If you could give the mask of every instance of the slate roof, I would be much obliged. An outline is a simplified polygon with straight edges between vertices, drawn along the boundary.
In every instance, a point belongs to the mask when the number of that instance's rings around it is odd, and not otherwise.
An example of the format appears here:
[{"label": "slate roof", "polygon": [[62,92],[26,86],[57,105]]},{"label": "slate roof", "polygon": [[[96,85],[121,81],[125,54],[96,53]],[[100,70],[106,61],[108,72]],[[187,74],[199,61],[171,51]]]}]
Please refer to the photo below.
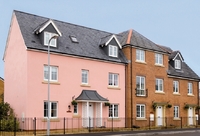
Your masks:
[{"label": "slate roof", "polygon": [[[127,63],[127,62],[126,58],[122,52],[122,50],[119,50],[119,57],[117,58],[110,57],[105,53],[101,47],[99,47],[99,43],[101,38],[106,37],[112,35],[112,33],[107,32],[94,29],[81,26],[68,23],[52,19],[55,24],[62,34],[62,35],[63,36],[58,38],[58,46],[55,48],[51,47],[51,52],[55,52],[57,53],[71,55],[90,58],[103,60],[121,63]],[[47,46],[42,45],[42,44],[38,36],[39,35],[34,34],[35,30],[49,20],[49,18],[47,18],[15,10],[14,12],[16,16],[18,22],[24,39],[25,45],[26,45],[28,49],[33,49],[47,51]],[[70,35],[76,36],[78,43],[73,43],[70,38]]]},{"label": "slate roof", "polygon": [[176,69],[169,64],[169,68],[167,74],[168,72],[168,75],[180,77],[185,78],[194,79],[199,80],[200,78],[185,62],[182,62],[182,66],[180,67],[183,69],[180,70]]},{"label": "slate roof", "polygon": [[[179,77],[186,78],[199,80],[200,78],[184,61],[183,60],[181,67],[181,69],[176,69],[169,63],[168,62],[169,66],[167,73],[169,75]],[[175,59],[173,58],[179,53],[181,56],[182,57],[181,53],[179,52],[181,51],[173,51],[170,47],[164,46],[160,46],[165,50],[166,50],[170,53],[169,56],[169,60]]]},{"label": "slate roof", "polygon": [[82,90],[81,94],[74,100],[84,100],[99,101],[108,101],[108,99],[104,98],[97,93],[97,91],[93,90]]},{"label": "slate roof", "polygon": [[[155,51],[166,53],[168,53],[167,51],[163,49],[159,46],[147,38],[142,35],[136,31],[131,29],[131,30],[126,31],[119,34],[119,35],[123,36],[122,37],[120,41],[121,45],[123,45],[123,46],[128,44],[132,46],[135,46],[136,47],[150,50]],[[130,33],[130,43],[127,43],[129,35]]]}]

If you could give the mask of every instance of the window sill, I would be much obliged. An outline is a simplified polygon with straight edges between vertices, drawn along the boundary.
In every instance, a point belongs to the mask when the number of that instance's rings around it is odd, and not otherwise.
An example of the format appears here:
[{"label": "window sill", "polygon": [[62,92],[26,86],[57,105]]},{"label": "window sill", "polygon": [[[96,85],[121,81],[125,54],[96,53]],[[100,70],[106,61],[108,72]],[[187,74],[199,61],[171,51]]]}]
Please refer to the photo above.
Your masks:
[{"label": "window sill", "polygon": [[187,94],[187,96],[191,97],[195,97],[194,96],[193,94]]},{"label": "window sill", "polygon": [[163,94],[164,96],[165,92],[163,91],[155,91],[156,94]]},{"label": "window sill", "polygon": [[[59,84],[61,83],[57,82],[50,81],[50,84],[61,85]],[[42,81],[43,84],[48,84],[48,81]]]},{"label": "window sill", "polygon": [[[58,118],[50,118],[50,122],[60,122],[60,119]],[[41,121],[46,122],[47,122],[47,118],[45,118]]]},{"label": "window sill", "polygon": [[73,114],[73,118],[80,118],[80,115],[76,114]]},{"label": "window sill", "polygon": [[122,121],[120,120],[122,119],[118,118],[114,117],[116,118],[109,118],[106,120],[111,121]]},{"label": "window sill", "polygon": [[166,67],[162,64],[155,64],[155,66],[162,67]]},{"label": "window sill", "polygon": [[178,121],[182,120],[179,118],[175,118],[172,120],[176,120],[175,121],[177,120]]},{"label": "window sill", "polygon": [[136,118],[137,121],[146,121],[148,119],[144,118]]},{"label": "window sill", "polygon": [[173,95],[181,96],[180,95],[180,93],[173,93]]},{"label": "window sill", "polygon": [[79,86],[84,87],[92,87],[90,85],[86,84],[82,84]]},{"label": "window sill", "polygon": [[148,64],[144,61],[135,60],[137,61],[134,62],[142,64]]},{"label": "window sill", "polygon": [[118,87],[110,86],[106,87],[109,89],[120,90],[122,90]]}]

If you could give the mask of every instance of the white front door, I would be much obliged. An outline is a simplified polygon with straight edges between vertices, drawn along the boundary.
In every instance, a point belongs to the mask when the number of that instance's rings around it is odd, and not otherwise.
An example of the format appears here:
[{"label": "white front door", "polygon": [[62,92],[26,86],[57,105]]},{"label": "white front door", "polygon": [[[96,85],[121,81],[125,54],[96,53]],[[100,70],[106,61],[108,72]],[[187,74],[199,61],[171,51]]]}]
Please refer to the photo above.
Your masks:
[{"label": "white front door", "polygon": [[89,103],[89,113],[90,123],[90,127],[93,127],[93,123],[94,119],[93,114],[93,103]]},{"label": "white front door", "polygon": [[163,124],[163,113],[162,106],[157,106],[157,126],[162,126]]},{"label": "white front door", "polygon": [[188,112],[188,121],[189,125],[193,125],[193,108],[191,107],[189,107]]},{"label": "white front door", "polygon": [[93,127],[93,120],[94,122],[93,115],[93,103],[85,102],[86,103],[82,103],[82,114],[83,122],[82,123],[83,127],[90,127],[88,126]]}]

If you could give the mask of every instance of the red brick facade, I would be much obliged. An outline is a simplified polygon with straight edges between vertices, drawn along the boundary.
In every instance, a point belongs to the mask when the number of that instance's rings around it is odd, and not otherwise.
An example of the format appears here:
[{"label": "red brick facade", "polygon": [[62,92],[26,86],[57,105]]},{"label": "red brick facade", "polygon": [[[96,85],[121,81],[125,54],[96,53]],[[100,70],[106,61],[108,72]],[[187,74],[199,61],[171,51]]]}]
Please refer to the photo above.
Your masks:
[{"label": "red brick facade", "polygon": [[[192,116],[195,117],[196,108],[198,104],[198,81],[196,80],[185,79],[177,77],[171,77],[167,74],[168,66],[169,54],[163,54],[163,66],[155,65],[155,52],[149,50],[145,50],[145,62],[136,62],[136,48],[129,46],[123,47],[123,51],[129,62],[126,69],[127,74],[126,79],[126,118],[130,118],[127,122],[127,126],[134,125],[138,125],[146,120],[149,120],[150,114],[154,116],[154,121],[156,127],[158,124],[157,118],[159,117],[157,109],[160,105],[161,113],[163,118],[168,117],[174,117],[174,106],[178,106],[179,110],[178,117],[189,117],[188,109],[184,109],[184,106],[187,105],[191,108]],[[141,76],[145,77],[145,89],[147,90],[147,94],[145,97],[136,95],[136,76]],[[141,104],[145,105],[145,118],[137,118],[136,107],[137,104]],[[163,92],[156,92],[155,89],[156,78],[163,79]],[[173,82],[174,80],[179,82],[179,93],[175,94],[173,92]],[[192,83],[192,91],[193,89],[192,95],[188,95],[188,82]],[[131,118],[136,120],[135,122],[131,122]],[[162,121],[162,125],[165,126],[165,121]],[[171,108],[167,108],[167,105],[171,105]],[[153,105],[156,105],[155,109],[154,110]],[[175,120],[179,118],[174,119]]]}]

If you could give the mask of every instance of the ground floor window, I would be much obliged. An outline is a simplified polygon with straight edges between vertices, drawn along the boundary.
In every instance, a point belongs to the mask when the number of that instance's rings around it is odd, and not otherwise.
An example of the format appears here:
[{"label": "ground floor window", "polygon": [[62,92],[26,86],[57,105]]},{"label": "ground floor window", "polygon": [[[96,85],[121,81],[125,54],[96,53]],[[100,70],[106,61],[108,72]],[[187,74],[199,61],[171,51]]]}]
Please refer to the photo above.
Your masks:
[{"label": "ground floor window", "polygon": [[179,106],[174,106],[174,118],[179,118]]},{"label": "ground floor window", "polygon": [[118,116],[118,105],[114,104],[111,104],[109,107],[109,117],[117,118]]},{"label": "ground floor window", "polygon": [[78,105],[74,105],[74,114],[78,114]]},{"label": "ground floor window", "polygon": [[[56,118],[57,116],[57,109],[58,105],[57,107],[57,102],[50,102],[50,116],[49,117],[52,118]],[[46,100],[44,103],[44,117],[48,117],[48,107],[48,103]]]},{"label": "ground floor window", "polygon": [[145,118],[145,105],[143,104],[137,104],[136,108],[137,114],[137,118]]}]

